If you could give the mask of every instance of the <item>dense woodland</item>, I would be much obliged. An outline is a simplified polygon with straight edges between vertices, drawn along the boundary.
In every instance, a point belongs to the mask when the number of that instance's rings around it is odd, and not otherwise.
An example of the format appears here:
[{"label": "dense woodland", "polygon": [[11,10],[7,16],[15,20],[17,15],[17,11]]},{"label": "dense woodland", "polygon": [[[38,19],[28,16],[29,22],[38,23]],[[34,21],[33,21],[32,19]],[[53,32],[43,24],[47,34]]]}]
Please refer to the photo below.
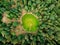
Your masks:
[{"label": "dense woodland", "polygon": [[[0,45],[60,45],[60,0],[0,0]],[[26,13],[31,13],[37,16],[39,21],[39,24],[38,28],[37,33],[33,34],[32,32],[30,33],[26,33],[23,31],[21,30],[23,30],[21,26],[22,26],[20,18]]]}]

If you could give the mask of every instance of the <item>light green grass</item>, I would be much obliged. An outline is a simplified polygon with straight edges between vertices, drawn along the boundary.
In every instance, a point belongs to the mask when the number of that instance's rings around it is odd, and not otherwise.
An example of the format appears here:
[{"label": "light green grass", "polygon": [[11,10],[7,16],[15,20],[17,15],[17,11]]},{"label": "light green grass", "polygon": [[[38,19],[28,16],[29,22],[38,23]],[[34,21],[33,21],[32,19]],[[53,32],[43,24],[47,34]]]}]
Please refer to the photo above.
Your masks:
[{"label": "light green grass", "polygon": [[28,32],[35,32],[37,29],[39,24],[38,20],[34,15],[30,14],[25,14],[22,18],[22,24],[24,29]]}]

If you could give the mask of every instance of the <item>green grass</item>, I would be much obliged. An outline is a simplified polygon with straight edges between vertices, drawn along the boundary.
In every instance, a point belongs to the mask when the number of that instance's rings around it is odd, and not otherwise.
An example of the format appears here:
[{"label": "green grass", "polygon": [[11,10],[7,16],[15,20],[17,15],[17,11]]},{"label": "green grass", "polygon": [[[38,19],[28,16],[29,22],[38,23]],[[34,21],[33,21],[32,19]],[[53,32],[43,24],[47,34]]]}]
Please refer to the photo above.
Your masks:
[{"label": "green grass", "polygon": [[27,32],[36,32],[37,29],[39,24],[38,20],[34,15],[30,14],[25,14],[22,18],[22,24],[24,28]]}]

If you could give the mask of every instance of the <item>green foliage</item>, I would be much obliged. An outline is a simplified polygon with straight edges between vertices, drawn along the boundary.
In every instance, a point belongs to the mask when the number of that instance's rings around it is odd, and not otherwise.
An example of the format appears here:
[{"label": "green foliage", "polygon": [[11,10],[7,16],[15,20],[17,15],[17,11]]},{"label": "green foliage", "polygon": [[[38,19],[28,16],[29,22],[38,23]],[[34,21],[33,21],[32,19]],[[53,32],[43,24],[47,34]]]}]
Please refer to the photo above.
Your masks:
[{"label": "green foliage", "polygon": [[[60,0],[14,0],[16,1],[12,0],[0,0],[0,45],[60,45]],[[19,25],[22,25],[20,23],[16,21],[17,19],[18,21],[18,17],[22,16],[22,12],[23,8],[26,12],[33,12],[31,13],[37,16],[38,16],[39,24],[39,26],[37,27],[39,27],[37,31],[36,35],[30,33],[22,34],[21,34],[17,36],[15,33],[15,32],[11,32],[12,29],[15,31],[14,29]],[[7,24],[2,21],[4,11],[5,12],[7,13],[7,18],[11,20],[14,19],[15,19],[15,21],[13,22],[11,22]]]}]

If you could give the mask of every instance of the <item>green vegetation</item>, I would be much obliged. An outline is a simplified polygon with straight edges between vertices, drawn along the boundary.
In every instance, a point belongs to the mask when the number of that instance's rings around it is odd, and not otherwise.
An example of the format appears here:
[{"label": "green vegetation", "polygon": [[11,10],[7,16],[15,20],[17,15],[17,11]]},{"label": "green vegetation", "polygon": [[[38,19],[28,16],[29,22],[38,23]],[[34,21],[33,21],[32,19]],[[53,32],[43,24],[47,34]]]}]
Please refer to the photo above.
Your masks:
[{"label": "green vegetation", "polygon": [[38,20],[35,18],[37,17],[35,17],[31,14],[25,14],[22,18],[22,22],[23,26],[26,30],[28,32],[36,32],[37,28],[39,24]]},{"label": "green vegetation", "polygon": [[[0,45],[60,45],[60,0],[0,0]],[[21,30],[19,28],[17,29],[16,27],[20,25],[20,26],[25,26],[24,29],[26,29],[27,30],[27,28],[26,27],[30,28],[30,26],[28,24],[30,24],[31,22],[34,24],[33,28],[30,29],[36,31],[36,29],[35,29],[36,27],[35,26],[40,25],[38,27],[36,35],[32,34],[33,32],[32,33],[22,33],[22,34],[19,34],[17,35],[17,34],[19,31],[16,31],[16,30]],[[32,21],[30,21],[30,22],[28,20],[30,16],[27,17],[28,19],[26,19],[26,17],[24,17],[24,19],[22,20],[23,21],[23,25],[21,25],[20,19],[22,17],[22,13],[24,9],[26,12],[25,14],[27,14],[31,12],[32,14],[36,15],[39,18],[36,20],[36,22],[32,22],[34,20],[35,21],[35,19],[34,19],[35,17],[32,18],[31,19],[33,19]],[[25,22],[27,21],[27,22],[29,22],[29,23],[26,24]],[[39,24],[37,23],[39,21]],[[24,20],[25,18],[26,20]],[[37,20],[39,20],[37,21]],[[10,22],[8,23],[8,22]],[[16,32],[18,32],[16,33]],[[6,17],[5,17],[6,16]],[[28,25],[28,26],[27,25]],[[29,31],[28,31],[29,32]],[[21,33],[21,32],[20,33]]]}]

